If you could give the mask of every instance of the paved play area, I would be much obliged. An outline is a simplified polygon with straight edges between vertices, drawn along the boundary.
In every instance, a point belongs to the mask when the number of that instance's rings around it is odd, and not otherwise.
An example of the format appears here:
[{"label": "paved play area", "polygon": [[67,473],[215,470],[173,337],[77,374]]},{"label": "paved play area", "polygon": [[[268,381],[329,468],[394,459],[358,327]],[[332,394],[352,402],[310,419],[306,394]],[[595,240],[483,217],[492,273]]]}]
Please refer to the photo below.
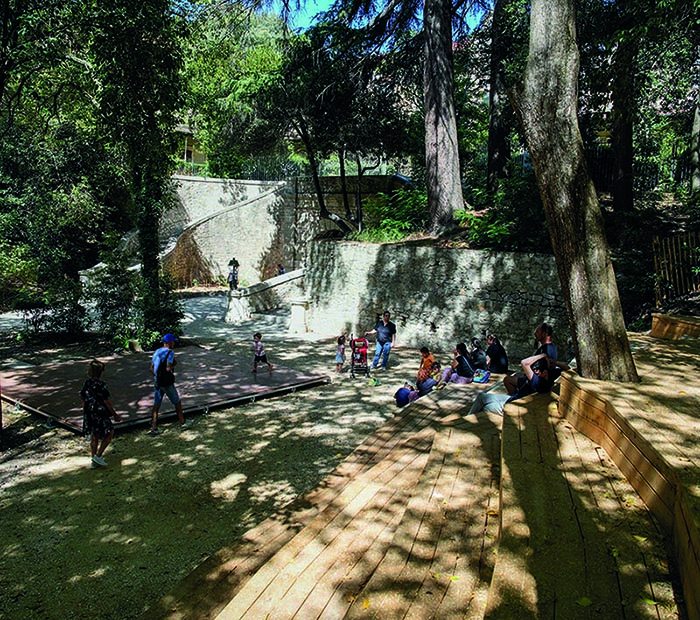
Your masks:
[{"label": "paved play area", "polygon": [[[252,374],[252,353],[248,354],[250,336],[258,329],[266,333],[285,332],[289,312],[271,313],[237,325],[223,323],[227,297],[218,295],[185,300],[184,305],[185,312],[183,346],[176,347],[176,386],[181,397],[186,416],[305,389],[327,383],[330,379],[326,374],[292,368],[276,363],[274,371],[269,372],[264,365]],[[78,394],[85,379],[89,359],[35,365],[6,363],[2,374],[2,397],[5,402],[21,406],[45,417],[48,423],[62,426],[82,433],[82,408]],[[151,352],[133,352],[99,358],[107,364],[104,378],[110,388],[113,403],[123,419],[114,425],[117,429],[148,423],[153,399],[153,380],[150,370]],[[21,324],[20,316],[7,314],[0,318],[0,327],[7,329]],[[176,418],[174,407],[165,398],[158,419]],[[237,345],[237,352],[216,350],[215,346],[224,340]]]},{"label": "paved play area", "polygon": [[[305,373],[278,365],[270,372],[265,365],[252,374],[250,361],[235,358],[230,355],[195,346],[187,346],[176,350],[176,385],[182,399],[185,415],[205,412],[214,408],[230,407],[239,403],[307,388],[327,382],[328,376]],[[84,382],[89,359],[5,370],[3,374],[3,400],[37,412],[51,422],[82,433],[82,407],[78,394]],[[106,364],[105,378],[110,388],[114,404],[123,419],[114,426],[120,428],[150,422],[150,411],[153,401],[153,380],[150,374],[150,353],[131,353],[102,359]],[[165,398],[159,417],[165,419],[175,416],[174,406]]]}]

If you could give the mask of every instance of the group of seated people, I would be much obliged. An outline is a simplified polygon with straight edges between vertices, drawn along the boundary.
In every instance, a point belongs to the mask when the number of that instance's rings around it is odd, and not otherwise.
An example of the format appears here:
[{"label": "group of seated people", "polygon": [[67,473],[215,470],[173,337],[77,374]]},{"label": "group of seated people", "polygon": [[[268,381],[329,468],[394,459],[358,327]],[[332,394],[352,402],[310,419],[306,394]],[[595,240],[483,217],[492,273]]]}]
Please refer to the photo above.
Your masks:
[{"label": "group of seated people", "polygon": [[568,365],[557,360],[558,354],[556,346],[552,340],[552,326],[543,322],[535,330],[535,354],[521,361],[522,373],[508,374],[508,358],[505,350],[494,333],[487,336],[488,348],[484,352],[478,339],[472,338],[470,350],[465,343],[458,343],[453,351],[454,359],[450,367],[441,372],[441,367],[426,347],[421,350],[422,359],[415,387],[407,383],[394,394],[397,406],[402,407],[428,393],[433,389],[439,389],[449,383],[466,384],[472,382],[478,371],[502,374],[506,374],[503,381],[507,394],[493,394],[486,392],[479,393],[469,413],[487,411],[501,414],[506,403],[533,393],[547,393],[562,370],[569,369]]},{"label": "group of seated people", "polygon": [[402,407],[428,393],[433,389],[440,389],[448,383],[466,384],[472,382],[478,373],[506,373],[508,369],[508,355],[495,334],[491,334],[487,337],[488,347],[484,352],[479,339],[472,338],[469,347],[464,343],[457,344],[453,352],[453,360],[450,366],[443,370],[439,362],[435,361],[434,357],[427,347],[421,348],[421,364],[417,374],[415,386],[407,383],[396,392],[394,396],[397,406]]}]

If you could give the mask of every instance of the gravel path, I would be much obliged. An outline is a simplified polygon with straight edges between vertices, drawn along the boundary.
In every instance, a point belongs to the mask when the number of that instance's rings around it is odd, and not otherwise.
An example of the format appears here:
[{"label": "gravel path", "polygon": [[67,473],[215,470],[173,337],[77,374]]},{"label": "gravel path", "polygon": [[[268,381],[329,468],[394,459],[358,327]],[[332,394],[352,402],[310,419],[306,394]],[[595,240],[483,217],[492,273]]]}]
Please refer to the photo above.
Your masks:
[{"label": "gravel path", "polygon": [[[123,620],[135,617],[207,557],[303,493],[317,486],[363,439],[396,413],[392,395],[398,386],[415,375],[420,355],[415,349],[396,348],[389,371],[379,374],[381,385],[370,388],[366,379],[351,379],[347,372],[319,388],[199,416],[193,429],[181,433],[175,424],[163,423],[164,435],[149,438],[142,429],[120,433],[106,452],[107,469],[89,470],[87,441],[63,430],[45,428],[41,419],[4,407],[4,437],[12,436],[12,448],[0,455],[0,519],[3,535],[0,544],[0,619],[82,619]],[[315,340],[312,335],[291,338],[285,334],[289,316],[283,312],[262,316],[235,327],[222,322],[226,297],[210,296],[185,301],[184,335],[205,347],[248,355],[252,332],[262,331],[268,352],[275,363],[334,375],[334,339]],[[0,330],[16,329],[18,316],[1,315]],[[80,360],[80,350],[70,352]]]}]

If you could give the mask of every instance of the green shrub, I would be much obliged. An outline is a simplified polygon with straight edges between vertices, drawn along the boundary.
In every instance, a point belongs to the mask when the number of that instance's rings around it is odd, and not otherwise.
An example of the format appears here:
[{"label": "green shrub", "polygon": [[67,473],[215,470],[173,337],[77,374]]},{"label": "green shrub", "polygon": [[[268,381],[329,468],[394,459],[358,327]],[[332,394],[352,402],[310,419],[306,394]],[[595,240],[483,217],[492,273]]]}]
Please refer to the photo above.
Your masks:
[{"label": "green shrub", "polygon": [[117,349],[127,349],[129,340],[136,338],[138,325],[137,308],[135,302],[139,287],[139,278],[137,273],[128,269],[126,260],[122,253],[116,250],[102,253],[103,266],[95,269],[90,283],[87,288],[87,296],[94,306],[96,326],[99,331],[112,340]]},{"label": "green shrub", "polygon": [[424,230],[428,222],[427,193],[418,190],[401,188],[390,194],[380,193],[375,196],[366,199],[363,205],[364,219],[364,227],[362,232],[352,235],[352,239],[360,241],[373,242],[388,242],[401,240]]},{"label": "green shrub", "polygon": [[[454,214],[460,225],[468,229],[468,240],[471,247],[507,251],[552,253],[551,243],[537,183],[533,172],[515,165],[510,178],[501,180],[498,191],[487,208],[480,210],[466,210]],[[486,192],[477,194],[481,201],[486,200]]]},{"label": "green shrub", "polygon": [[[177,336],[181,334],[180,323],[184,317],[182,303],[174,294],[175,287],[172,279],[166,274],[162,274],[160,278],[159,305],[157,313],[148,308],[144,308],[144,300],[148,298],[143,292],[143,281],[141,281],[141,293],[136,302],[138,321],[137,333],[139,341],[145,349],[154,349],[161,345],[163,334],[171,333]],[[147,311],[150,316],[151,329],[145,329],[146,322],[144,318]]]}]

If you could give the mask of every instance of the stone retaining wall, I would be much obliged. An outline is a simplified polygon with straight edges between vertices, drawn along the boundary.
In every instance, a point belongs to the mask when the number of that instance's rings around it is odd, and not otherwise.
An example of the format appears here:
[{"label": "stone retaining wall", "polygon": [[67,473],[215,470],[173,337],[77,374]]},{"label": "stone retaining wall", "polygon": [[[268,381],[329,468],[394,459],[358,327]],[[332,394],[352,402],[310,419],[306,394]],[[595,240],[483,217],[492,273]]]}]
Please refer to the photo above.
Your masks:
[{"label": "stone retaining wall", "polygon": [[310,304],[306,320],[310,330],[328,336],[344,333],[357,335],[371,329],[384,309],[389,309],[398,328],[398,343],[414,347],[427,346],[433,350],[451,352],[456,343],[493,332],[500,337],[510,356],[512,368],[516,368],[520,359],[532,354],[534,327],[543,320],[554,325],[554,337],[563,359],[568,359],[568,320],[553,257],[548,255],[507,253],[428,247],[419,243],[391,244],[366,244],[332,241],[317,241],[312,244],[306,270],[305,285]]}]

